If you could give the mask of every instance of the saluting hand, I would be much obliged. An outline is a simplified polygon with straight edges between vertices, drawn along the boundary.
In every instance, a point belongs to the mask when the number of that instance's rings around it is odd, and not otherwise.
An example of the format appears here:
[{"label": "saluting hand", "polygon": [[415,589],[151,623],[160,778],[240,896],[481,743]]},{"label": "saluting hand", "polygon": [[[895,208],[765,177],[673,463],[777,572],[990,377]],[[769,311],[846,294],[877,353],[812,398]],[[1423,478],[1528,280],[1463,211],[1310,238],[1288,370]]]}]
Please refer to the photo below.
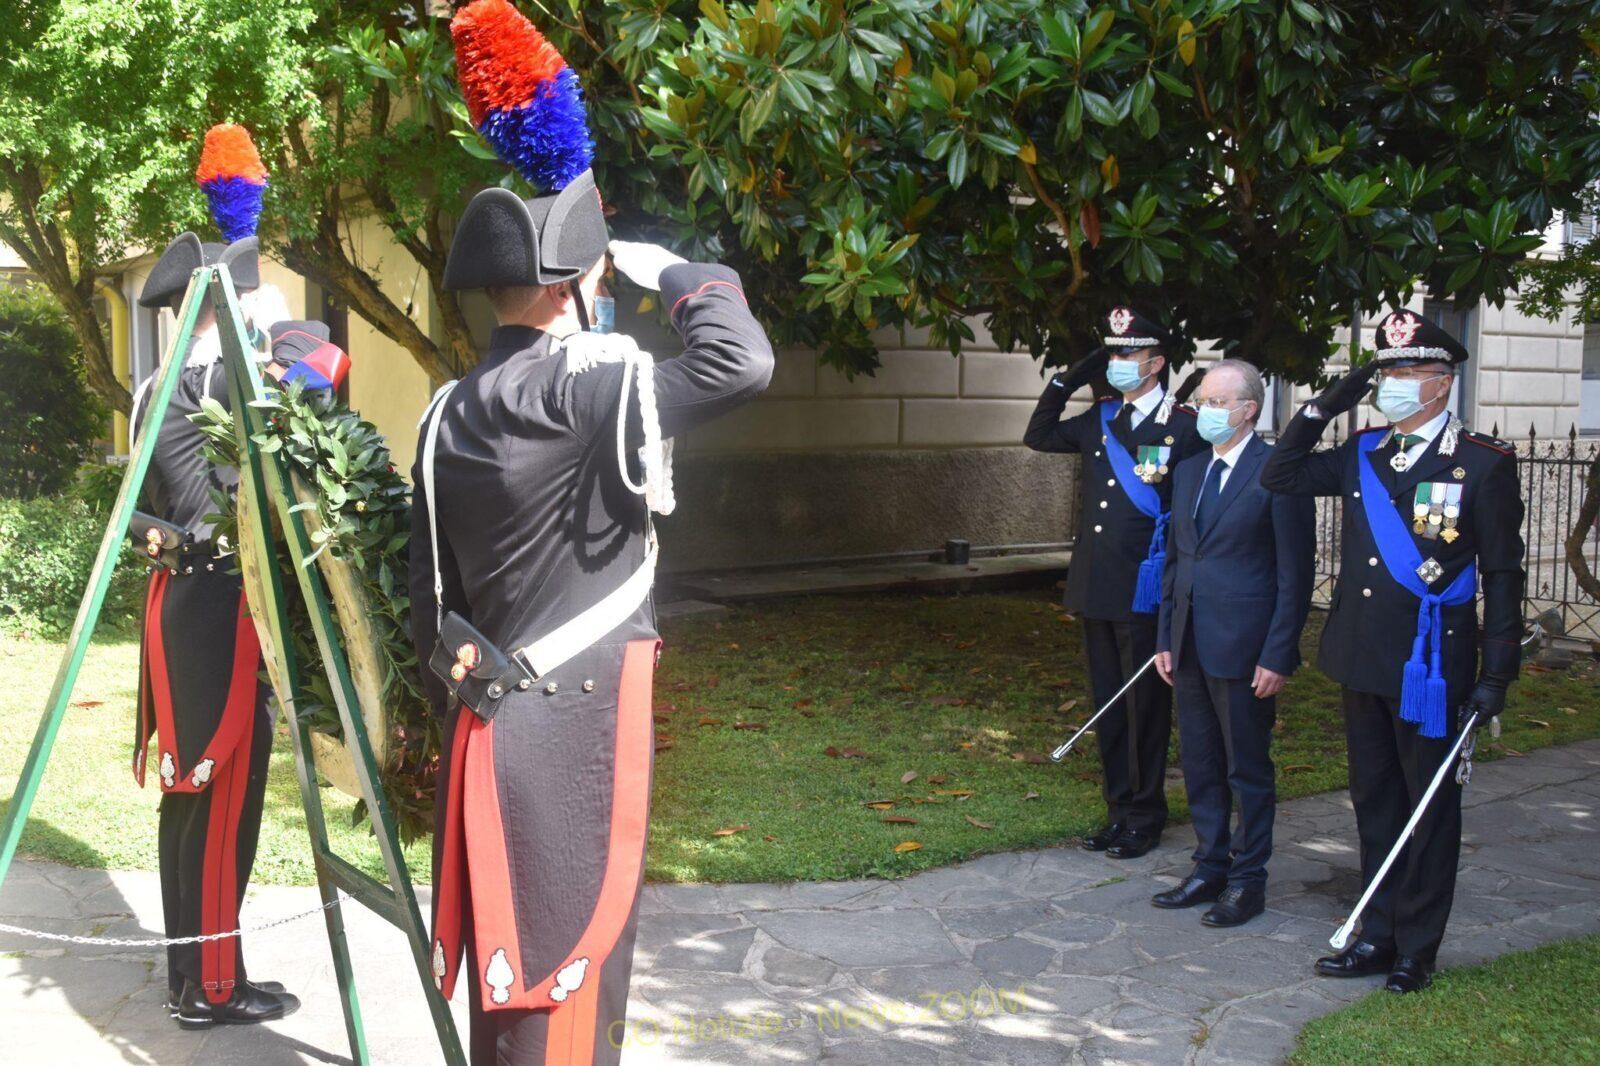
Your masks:
[{"label": "saluting hand", "polygon": [[1312,402],[1325,417],[1331,418],[1349,411],[1359,403],[1370,387],[1371,380],[1377,369],[1376,362],[1370,362],[1336,380]]},{"label": "saluting hand", "polygon": [[660,276],[667,267],[686,262],[682,257],[661,246],[643,242],[631,242],[612,240],[608,247],[615,268],[639,286],[652,291],[660,291]]},{"label": "saluting hand", "polygon": [[1255,668],[1253,680],[1253,690],[1256,697],[1262,699],[1268,698],[1276,695],[1283,689],[1287,679],[1286,675],[1276,672],[1259,665]]},{"label": "saluting hand", "polygon": [[1097,374],[1104,371],[1109,361],[1109,348],[1101,347],[1092,352],[1087,356],[1056,374],[1056,380],[1070,393],[1089,383]]}]

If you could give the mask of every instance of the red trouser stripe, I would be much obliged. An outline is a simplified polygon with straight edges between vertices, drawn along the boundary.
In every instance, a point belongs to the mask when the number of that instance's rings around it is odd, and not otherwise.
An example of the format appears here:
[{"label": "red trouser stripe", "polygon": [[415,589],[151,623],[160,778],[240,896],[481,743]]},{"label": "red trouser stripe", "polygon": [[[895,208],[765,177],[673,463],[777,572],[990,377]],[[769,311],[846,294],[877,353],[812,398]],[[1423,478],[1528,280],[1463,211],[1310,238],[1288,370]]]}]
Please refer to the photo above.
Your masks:
[{"label": "red trouser stripe", "polygon": [[165,570],[152,571],[148,582],[144,613],[144,635],[141,661],[137,740],[133,754],[132,769],[137,783],[142,789],[145,779],[148,742],[155,727],[152,719],[154,694],[151,675],[152,661],[151,630],[160,630],[158,587],[163,592],[169,575]]},{"label": "red trouser stripe", "polygon": [[165,595],[171,574],[163,569],[152,578],[147,605],[146,632],[147,663],[151,693],[154,699],[158,734],[158,773],[165,754],[171,754],[175,767],[178,756],[176,749],[176,732],[165,650],[162,617]]},{"label": "red trouser stripe", "polygon": [[456,728],[453,735],[446,796],[441,799],[445,809],[440,831],[443,835],[439,867],[435,874],[434,923],[435,951],[443,954],[446,970],[439,984],[447,1000],[453,996],[463,948],[462,928],[463,884],[466,875],[464,827],[462,809],[465,757],[475,715],[464,706],[459,709]]}]

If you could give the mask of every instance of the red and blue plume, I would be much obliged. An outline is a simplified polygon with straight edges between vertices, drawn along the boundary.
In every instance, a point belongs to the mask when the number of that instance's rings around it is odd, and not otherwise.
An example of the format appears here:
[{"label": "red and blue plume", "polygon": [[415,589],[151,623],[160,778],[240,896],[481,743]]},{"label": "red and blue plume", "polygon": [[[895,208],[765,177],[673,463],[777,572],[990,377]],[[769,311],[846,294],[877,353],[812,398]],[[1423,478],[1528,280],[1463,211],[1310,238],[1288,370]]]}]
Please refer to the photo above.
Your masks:
[{"label": "red and blue plume", "polygon": [[231,242],[255,235],[267,181],[267,174],[248,131],[237,124],[218,124],[207,130],[195,178],[208,199],[213,219],[226,241]]},{"label": "red and blue plume", "polygon": [[451,24],[459,79],[472,122],[496,153],[545,195],[559,191],[592,166],[594,144],[588,128],[582,86],[555,46],[507,0],[474,0],[456,13]]}]

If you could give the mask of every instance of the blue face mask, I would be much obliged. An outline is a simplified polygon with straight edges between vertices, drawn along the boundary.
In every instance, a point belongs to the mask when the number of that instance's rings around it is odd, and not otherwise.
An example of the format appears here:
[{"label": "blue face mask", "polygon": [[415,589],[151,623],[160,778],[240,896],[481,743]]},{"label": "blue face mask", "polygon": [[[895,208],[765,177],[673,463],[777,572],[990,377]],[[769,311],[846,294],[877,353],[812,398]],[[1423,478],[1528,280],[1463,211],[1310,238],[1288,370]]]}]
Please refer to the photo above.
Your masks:
[{"label": "blue face mask", "polygon": [[1196,430],[1203,439],[1213,445],[1222,444],[1232,437],[1238,428],[1231,421],[1232,410],[1206,406],[1199,409],[1196,420]]},{"label": "blue face mask", "polygon": [[1383,415],[1392,422],[1402,421],[1423,410],[1425,404],[1420,400],[1421,379],[1402,379],[1389,377],[1382,380],[1377,393],[1376,406]]},{"label": "blue face mask", "polygon": [[1145,363],[1136,359],[1132,360],[1112,359],[1107,364],[1106,376],[1109,386],[1121,392],[1135,391],[1144,381],[1146,376],[1139,370]]},{"label": "blue face mask", "polygon": [[591,332],[602,333],[610,333],[615,331],[615,301],[613,297],[607,296],[596,296],[594,304],[594,322],[591,328]]}]

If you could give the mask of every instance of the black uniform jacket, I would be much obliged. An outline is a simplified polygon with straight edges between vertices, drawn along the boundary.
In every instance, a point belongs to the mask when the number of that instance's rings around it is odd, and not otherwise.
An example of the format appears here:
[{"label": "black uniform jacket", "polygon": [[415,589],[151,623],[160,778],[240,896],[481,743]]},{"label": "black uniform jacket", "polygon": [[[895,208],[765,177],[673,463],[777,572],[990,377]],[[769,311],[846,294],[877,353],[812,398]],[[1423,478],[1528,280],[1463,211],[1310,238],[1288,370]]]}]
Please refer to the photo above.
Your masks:
[{"label": "black uniform jacket", "polygon": [[1174,655],[1174,668],[1182,663],[1191,630],[1202,668],[1213,677],[1250,679],[1257,665],[1286,676],[1301,663],[1299,640],[1309,608],[1313,574],[1315,512],[1312,500],[1270,493],[1260,484],[1259,475],[1273,448],[1252,434],[1223,486],[1203,536],[1193,514],[1213,459],[1210,448],[1187,459],[1176,468],[1157,647]]},{"label": "black uniform jacket", "polygon": [[[1390,577],[1363,512],[1356,442],[1365,434],[1389,432],[1383,427],[1368,429],[1332,449],[1313,451],[1327,423],[1299,412],[1286,427],[1260,477],[1271,491],[1300,495],[1342,497],[1342,544],[1340,572],[1321,642],[1318,667],[1346,688],[1398,700],[1417,629],[1418,598]],[[1411,534],[1424,560],[1432,558],[1443,567],[1443,575],[1429,586],[1442,592],[1469,563],[1477,562],[1482,602],[1483,674],[1508,683],[1515,678],[1520,660],[1521,612],[1524,579],[1521,525],[1524,509],[1513,448],[1484,435],[1462,430],[1451,454],[1439,454],[1447,433],[1442,431],[1408,470],[1398,473],[1389,465],[1397,447],[1393,439],[1372,451],[1369,459],[1408,528],[1412,530],[1414,494],[1420,481],[1463,485],[1457,537],[1453,542]],[[1443,610],[1442,667],[1449,705],[1457,706],[1477,677],[1480,632],[1476,599]]]},{"label": "black uniform jacket", "polygon": [[[1024,444],[1037,451],[1081,454],[1081,505],[1076,528],[1076,541],[1063,599],[1064,606],[1086,618],[1110,621],[1155,620],[1155,614],[1134,614],[1132,607],[1139,566],[1146,558],[1156,523],[1133,505],[1115,478],[1103,444],[1099,403],[1072,418],[1060,418],[1070,396],[1057,377],[1046,385],[1025,431]],[[1195,431],[1195,414],[1189,406],[1173,405],[1164,421],[1159,421],[1161,407],[1144,418],[1123,443],[1136,463],[1140,446],[1171,447],[1167,474],[1154,484],[1165,508],[1171,506],[1172,470],[1184,458],[1208,447]]]},{"label": "black uniform jacket", "polygon": [[[630,619],[527,689],[505,694],[491,723],[446,704],[443,685],[428,675],[436,709],[447,718],[434,863],[434,972],[447,996],[458,977],[464,947],[487,1009],[569,1008],[601,988],[626,987],[630,940],[642,871],[651,777],[651,687],[656,633],[653,602],[647,599]],[[508,655],[600,602],[638,568],[647,552],[646,500],[628,490],[618,466],[617,432],[624,364],[610,363],[569,374],[565,353],[550,336],[527,327],[500,327],[481,361],[443,402],[433,471],[445,610],[459,613]],[[680,263],[663,271],[661,297],[686,345],[681,355],[656,364],[653,386],[662,434],[671,437],[729,411],[763,391],[774,367],[771,345],[747,308],[737,274],[722,266]],[[413,635],[421,661],[426,662],[438,637],[420,441],[412,510],[411,592]],[[624,416],[638,423],[638,401],[631,398]]]}]

